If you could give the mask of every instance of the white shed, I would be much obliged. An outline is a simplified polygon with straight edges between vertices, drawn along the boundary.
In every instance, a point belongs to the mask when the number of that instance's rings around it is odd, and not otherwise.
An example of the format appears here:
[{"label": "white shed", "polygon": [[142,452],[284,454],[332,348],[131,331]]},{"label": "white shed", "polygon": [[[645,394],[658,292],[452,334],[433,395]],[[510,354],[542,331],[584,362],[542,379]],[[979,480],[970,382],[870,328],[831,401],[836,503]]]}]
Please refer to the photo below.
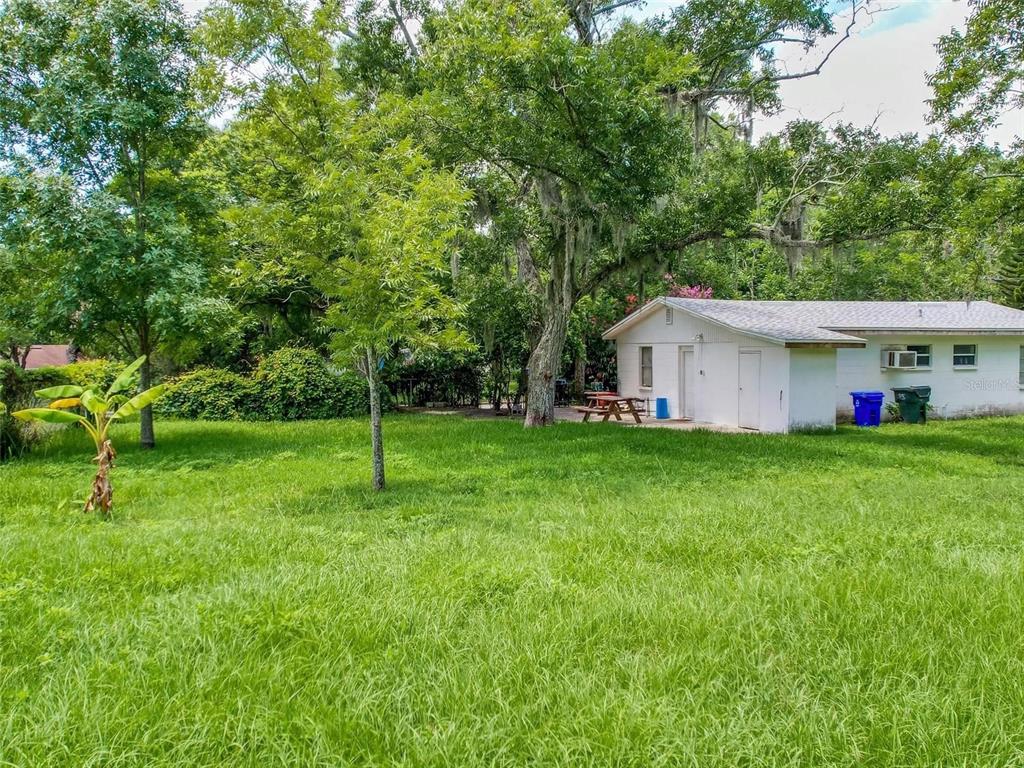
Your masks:
[{"label": "white shed", "polygon": [[986,302],[772,302],[661,298],[650,302],[608,330],[603,337],[617,341],[619,388],[622,394],[651,400],[667,398],[671,418],[771,432],[835,426],[836,416],[852,412],[850,390],[881,390],[891,402],[893,387],[920,384],[932,386],[935,414],[948,417],[984,413],[1024,412],[1024,312]]}]

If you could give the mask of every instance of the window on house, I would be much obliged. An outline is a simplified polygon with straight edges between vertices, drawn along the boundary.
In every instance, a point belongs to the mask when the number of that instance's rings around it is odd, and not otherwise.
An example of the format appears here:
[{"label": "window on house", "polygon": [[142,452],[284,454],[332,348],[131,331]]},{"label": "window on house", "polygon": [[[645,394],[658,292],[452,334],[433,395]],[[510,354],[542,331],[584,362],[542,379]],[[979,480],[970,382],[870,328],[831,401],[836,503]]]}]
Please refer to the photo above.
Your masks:
[{"label": "window on house", "polygon": [[640,387],[649,388],[653,386],[653,348],[649,346],[640,347]]},{"label": "window on house", "polygon": [[954,367],[972,367],[976,366],[977,360],[977,345],[969,344],[971,345],[953,345],[953,363]]},{"label": "window on house", "polygon": [[1024,388],[1024,346],[1020,346],[1019,369],[1019,386]]},{"label": "window on house", "polygon": [[931,368],[931,345],[908,345],[906,350],[917,353],[917,368]]}]

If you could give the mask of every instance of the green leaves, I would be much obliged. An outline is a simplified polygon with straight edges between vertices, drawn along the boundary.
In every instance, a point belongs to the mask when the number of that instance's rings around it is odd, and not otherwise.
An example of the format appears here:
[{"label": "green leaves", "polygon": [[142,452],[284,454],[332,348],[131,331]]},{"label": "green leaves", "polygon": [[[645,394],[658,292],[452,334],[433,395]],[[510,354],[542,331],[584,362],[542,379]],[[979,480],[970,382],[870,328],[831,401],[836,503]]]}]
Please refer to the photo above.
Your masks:
[{"label": "green leaves", "polygon": [[101,415],[106,413],[109,408],[109,404],[92,390],[87,389],[82,393],[81,400],[83,406],[91,413]]},{"label": "green leaves", "polygon": [[58,399],[73,398],[82,396],[86,390],[83,387],[71,385],[60,385],[35,391],[36,396],[43,399]]},{"label": "green leaves", "polygon": [[81,416],[76,413],[62,410],[58,410],[46,408],[32,408],[17,411],[12,414],[14,417],[24,421],[36,420],[48,423],[60,424],[81,423],[85,421]]},{"label": "green leaves", "polygon": [[134,397],[124,404],[111,416],[111,420],[122,420],[131,417],[144,408],[150,405],[163,395],[167,385],[158,385]]},{"label": "green leaves", "polygon": [[992,0],[988,2],[971,2],[972,10],[965,30],[954,30],[940,38],[937,47],[940,57],[940,68],[928,79],[935,93],[931,105],[931,119],[951,132],[974,139],[977,133],[1002,122],[1007,113],[1024,106],[1024,0]]},{"label": "green leaves", "polygon": [[116,378],[109,388],[106,393],[108,398],[129,388],[134,382],[135,374],[146,361],[146,356],[142,355],[125,368]]}]

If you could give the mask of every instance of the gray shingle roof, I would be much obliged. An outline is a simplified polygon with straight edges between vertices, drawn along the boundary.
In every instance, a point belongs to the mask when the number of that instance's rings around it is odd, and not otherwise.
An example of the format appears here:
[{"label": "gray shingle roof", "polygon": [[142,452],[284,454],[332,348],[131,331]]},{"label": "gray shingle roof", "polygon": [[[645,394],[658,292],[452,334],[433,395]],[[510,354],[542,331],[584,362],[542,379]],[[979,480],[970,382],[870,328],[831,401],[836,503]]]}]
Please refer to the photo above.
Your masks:
[{"label": "gray shingle roof", "polygon": [[[651,302],[675,307],[742,333],[748,333],[780,342],[858,342],[858,332],[966,332],[1024,334],[1024,312],[985,301],[957,302],[763,301],[749,301],[669,298],[664,297]],[[606,337],[613,339],[624,322],[608,330]]]}]

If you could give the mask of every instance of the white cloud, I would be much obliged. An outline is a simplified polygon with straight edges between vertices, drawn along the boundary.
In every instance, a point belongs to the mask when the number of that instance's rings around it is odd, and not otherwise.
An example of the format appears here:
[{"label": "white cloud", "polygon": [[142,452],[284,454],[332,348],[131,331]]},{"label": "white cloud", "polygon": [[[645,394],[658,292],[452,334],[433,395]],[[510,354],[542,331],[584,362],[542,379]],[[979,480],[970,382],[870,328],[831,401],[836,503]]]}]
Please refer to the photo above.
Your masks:
[{"label": "white cloud", "polygon": [[[790,121],[798,119],[824,120],[830,125],[841,121],[866,126],[874,121],[882,134],[893,135],[910,132],[925,136],[933,131],[926,118],[931,90],[927,83],[927,75],[938,67],[938,56],[934,47],[940,36],[955,28],[964,28],[970,9],[966,3],[953,0],[875,0],[870,7],[873,13],[870,19],[858,13],[857,25],[851,35],[831,57],[819,75],[780,83],[783,108],[777,115],[759,115],[755,123],[756,136],[779,131]],[[777,53],[786,72],[808,71],[817,66],[839,37],[833,35],[808,52],[796,43],[780,46]],[[1015,136],[1024,135],[1024,112],[1007,114],[1002,125],[985,136],[988,142],[1008,146]],[[641,10],[631,10],[628,14],[639,17],[668,13],[680,0],[649,0]],[[836,0],[837,14],[833,24],[842,33],[849,19],[849,12],[841,10],[850,0]]]},{"label": "white cloud", "polygon": [[[887,136],[910,132],[925,135],[933,130],[926,118],[931,90],[927,83],[927,75],[938,67],[935,45],[940,36],[955,28],[963,28],[970,10],[965,3],[948,0],[917,0],[885,4],[893,10],[879,13],[862,25],[859,20],[854,34],[840,46],[818,76],[780,83],[780,93],[784,107],[778,115],[760,117],[755,126],[757,133],[762,134],[779,130],[790,120],[804,118],[866,125],[877,119],[877,128]],[[789,72],[812,70],[834,42],[834,38],[805,53],[799,46],[789,45],[779,51],[780,58]],[[1006,115],[1002,125],[990,132],[986,139],[1008,146],[1016,135],[1024,135],[1024,114],[1018,112]],[[839,17],[834,24],[841,29],[848,18]]]}]

